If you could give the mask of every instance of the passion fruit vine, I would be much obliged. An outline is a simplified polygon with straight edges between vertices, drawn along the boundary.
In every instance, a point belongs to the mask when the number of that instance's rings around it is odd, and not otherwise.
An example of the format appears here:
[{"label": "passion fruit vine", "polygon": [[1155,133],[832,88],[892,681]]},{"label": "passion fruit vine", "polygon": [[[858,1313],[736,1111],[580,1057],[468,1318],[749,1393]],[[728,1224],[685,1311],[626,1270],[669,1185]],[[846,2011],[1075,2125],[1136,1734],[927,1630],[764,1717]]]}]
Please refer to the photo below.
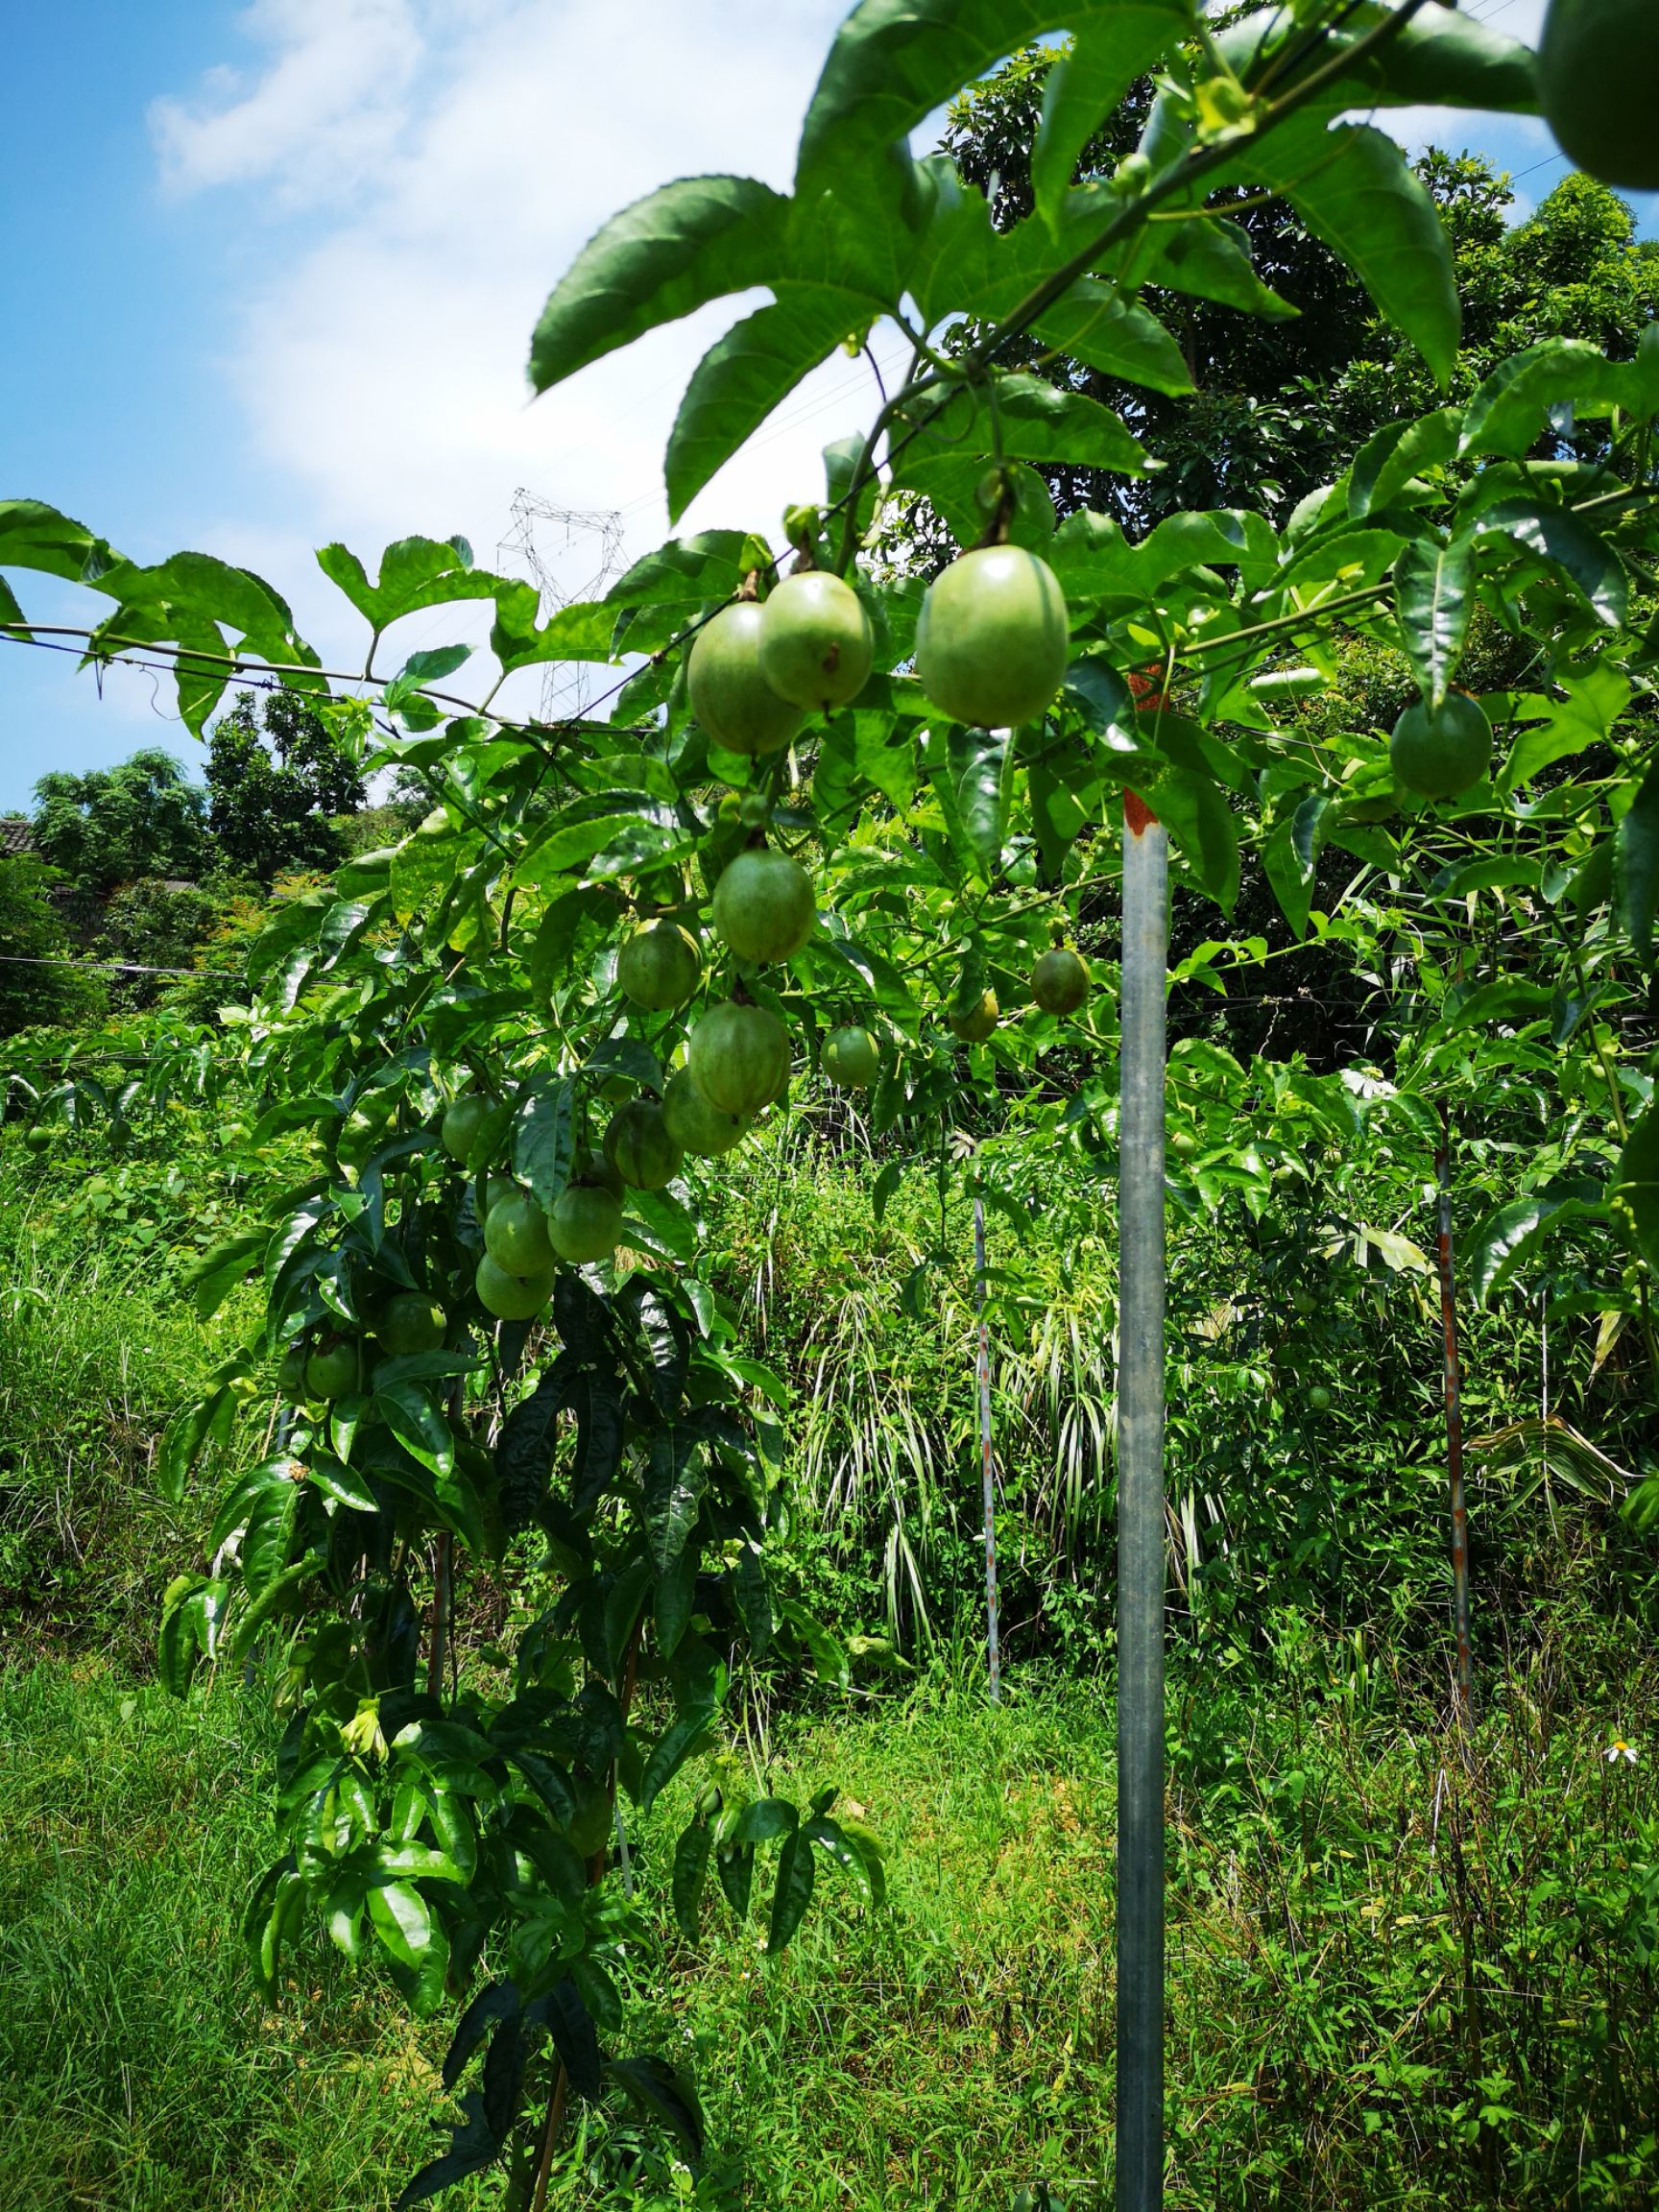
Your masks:
[{"label": "passion fruit vine", "polygon": [[1582,169],[1604,183],[1623,190],[1659,190],[1659,13],[1650,0],[1551,0],[1538,55],[1537,84],[1544,116],[1562,150]]},{"label": "passion fruit vine", "polygon": [[971,550],[946,568],[927,589],[920,613],[916,637],[916,667],[924,689],[935,708],[962,723],[992,728],[1009,727],[1040,717],[1058,688],[1070,658],[1066,601],[1052,570],[1035,553],[1011,544]]},{"label": "passion fruit vine", "polygon": [[681,1006],[690,998],[700,978],[702,962],[695,942],[683,926],[660,918],[643,924],[623,945],[617,956],[616,978],[619,989],[632,1002],[648,1011],[666,1012]]},{"label": "passion fruit vine", "polygon": [[757,634],[760,673],[775,692],[797,707],[826,712],[852,700],[864,686],[872,666],[874,639],[870,619],[855,591],[840,577],[826,571],[799,571],[781,582],[764,603]]},{"label": "passion fruit vine", "polygon": [[868,1030],[858,1025],[843,1025],[830,1034],[823,1046],[822,1065],[826,1076],[840,1089],[866,1089],[879,1072],[879,1054],[876,1041]]},{"label": "passion fruit vine", "polygon": [[683,1153],[705,1158],[719,1157],[733,1148],[747,1132],[750,1123],[744,1117],[720,1111],[708,1101],[686,1068],[671,1073],[664,1088],[661,1104],[661,1120],[670,1138]]},{"label": "passion fruit vine", "polygon": [[692,711],[709,736],[727,751],[748,756],[769,753],[787,745],[797,734],[805,718],[801,709],[781,697],[762,675],[758,655],[762,608],[751,602],[738,602],[720,611],[694,637],[687,662],[687,685]]},{"label": "passion fruit vine", "polygon": [[779,1094],[787,1084],[790,1062],[789,1037],[784,1025],[764,1007],[727,1000],[709,1009],[691,1030],[687,1047],[688,1071],[707,1101],[720,1113],[750,1118]]},{"label": "passion fruit vine", "polygon": [[789,959],[803,948],[811,933],[817,907],[811,878],[796,860],[757,846],[737,855],[723,872],[713,893],[709,916],[715,935],[741,959],[762,965]]},{"label": "passion fruit vine", "polygon": [[668,1132],[661,1107],[648,1099],[637,1099],[619,1108],[609,1124],[604,1141],[605,1157],[626,1184],[644,1190],[663,1189],[678,1173],[682,1161],[681,1150]]},{"label": "passion fruit vine", "polygon": [[1481,705],[1467,693],[1453,691],[1435,708],[1420,700],[1407,707],[1396,722],[1390,742],[1390,761],[1397,779],[1409,789],[1432,800],[1453,797],[1478,783],[1489,769],[1493,747],[1492,726]]},{"label": "passion fruit vine", "polygon": [[484,1238],[487,1255],[500,1268],[512,1275],[524,1277],[536,1275],[551,1263],[553,1256],[545,1215],[531,1196],[517,1190],[491,1207],[484,1223]]},{"label": "passion fruit vine", "polygon": [[1032,975],[1033,999],[1042,1010],[1057,1016],[1069,1016],[1080,1010],[1089,997],[1091,986],[1089,971],[1084,961],[1072,949],[1057,945],[1041,955],[1035,963]]},{"label": "passion fruit vine", "polygon": [[621,1238],[623,1224],[622,1208],[613,1191],[598,1184],[572,1183],[561,1193],[547,1219],[552,1246],[560,1258],[572,1264],[587,1264],[609,1257]]}]

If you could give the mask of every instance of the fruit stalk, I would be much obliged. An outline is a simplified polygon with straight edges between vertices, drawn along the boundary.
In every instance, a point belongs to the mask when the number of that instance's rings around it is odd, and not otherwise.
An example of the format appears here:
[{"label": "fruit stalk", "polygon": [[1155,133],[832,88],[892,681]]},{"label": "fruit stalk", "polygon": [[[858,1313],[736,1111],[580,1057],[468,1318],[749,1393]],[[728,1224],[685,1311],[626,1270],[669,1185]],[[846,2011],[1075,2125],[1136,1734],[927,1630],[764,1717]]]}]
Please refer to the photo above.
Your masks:
[{"label": "fruit stalk", "polygon": [[1165,1904],[1164,1784],[1164,1623],[1166,1582],[1163,1474],[1165,1270],[1164,1131],[1167,923],[1167,840],[1165,829],[1132,792],[1124,802],[1119,1162],[1119,1286],[1118,1407],[1118,1643],[1117,2212],[1157,2212],[1163,2201]]},{"label": "fruit stalk", "polygon": [[976,1324],[977,1344],[976,1357],[987,1605],[987,1636],[989,1696],[993,1704],[1000,1701],[998,1602],[995,1544],[993,1439],[990,1393],[990,1358],[988,1327],[985,1314],[986,1286],[986,1260],[983,1197],[976,1189],[974,1203]]},{"label": "fruit stalk", "polygon": [[1473,1722],[1472,1647],[1466,1504],[1462,1464],[1461,1375],[1456,1317],[1450,1167],[1450,1129],[1446,1104],[1440,1104],[1442,1138],[1435,1154],[1437,1184],[1437,1253],[1441,1301],[1444,1363],[1444,1391],[1451,1516],[1456,1680],[1455,1704],[1460,1728],[1467,1734]]}]

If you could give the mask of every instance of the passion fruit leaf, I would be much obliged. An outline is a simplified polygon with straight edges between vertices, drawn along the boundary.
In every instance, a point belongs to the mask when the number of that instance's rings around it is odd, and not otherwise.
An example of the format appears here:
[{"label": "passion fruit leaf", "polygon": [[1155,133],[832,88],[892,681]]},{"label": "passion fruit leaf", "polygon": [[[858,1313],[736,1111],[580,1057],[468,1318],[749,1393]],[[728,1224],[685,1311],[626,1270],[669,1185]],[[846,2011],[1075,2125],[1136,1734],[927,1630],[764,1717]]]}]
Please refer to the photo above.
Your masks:
[{"label": "passion fruit leaf", "polygon": [[[903,485],[912,481],[912,470],[942,445],[952,448],[966,441],[978,451],[997,435],[1006,458],[1100,469],[1127,474],[1142,473],[1146,457],[1143,448],[1111,410],[1087,395],[1055,387],[1040,377],[1018,371],[998,375],[990,394],[951,392],[921,418],[928,425],[896,466],[893,480]],[[975,485],[982,467],[974,463]],[[977,409],[970,417],[969,399]]]},{"label": "passion fruit leaf", "polygon": [[1295,320],[1301,311],[1263,282],[1254,269],[1250,237],[1241,225],[1218,216],[1167,226],[1148,226],[1130,244],[1122,283],[1126,288],[1148,283],[1213,301],[1269,322]]},{"label": "passion fruit leaf", "polygon": [[123,560],[107,541],[47,503],[32,499],[0,499],[0,567],[20,567],[94,587],[111,569],[124,565]]},{"label": "passion fruit leaf", "polygon": [[957,814],[984,881],[989,882],[998,871],[1006,836],[1016,754],[1008,731],[987,731],[951,724],[947,732],[947,753],[955,794]]},{"label": "passion fruit leaf", "polygon": [[1477,1305],[1484,1308],[1537,1257],[1551,1229],[1588,1216],[1605,1218],[1605,1209],[1595,1194],[1582,1188],[1549,1189],[1493,1209],[1474,1230],[1461,1256]]},{"label": "passion fruit leaf", "polygon": [[1474,551],[1468,540],[1455,540],[1444,547],[1423,539],[1407,544],[1400,553],[1394,568],[1397,612],[1405,649],[1426,697],[1436,708],[1443,701],[1462,653],[1474,609]]},{"label": "passion fruit leaf", "polygon": [[1070,49],[1051,67],[1045,82],[1040,127],[1031,158],[1031,174],[1038,212],[1052,223],[1061,206],[1086,144],[1136,79],[1149,70],[1173,38],[1188,27],[1178,7],[1143,4],[1092,9],[1073,7],[1061,12],[1075,36]]},{"label": "passion fruit leaf", "polygon": [[1116,288],[1090,276],[1080,280],[1039,319],[1033,327],[1041,339],[1107,376],[1135,383],[1169,396],[1187,395],[1195,389],[1190,370],[1172,333],[1140,302],[1125,301]]},{"label": "passion fruit leaf", "polygon": [[1262,864],[1275,896],[1294,935],[1299,938],[1306,932],[1318,859],[1326,841],[1334,803],[1327,792],[1320,790],[1282,799],[1273,826],[1262,847]]},{"label": "passion fruit leaf", "polygon": [[396,541],[384,549],[377,580],[371,585],[361,560],[342,544],[332,543],[317,552],[318,565],[377,633],[406,614],[452,601],[493,597],[510,580],[474,569],[470,544],[460,535],[441,542],[418,536]]},{"label": "passion fruit leaf", "polygon": [[1659,766],[1649,766],[1633,802],[1616,828],[1614,881],[1619,921],[1644,961],[1651,957],[1655,913],[1659,906]]},{"label": "passion fruit leaf", "polygon": [[1651,325],[1642,334],[1634,362],[1610,362],[1599,348],[1577,339],[1549,338],[1499,363],[1466,404],[1458,451],[1466,455],[1487,453],[1524,459],[1547,425],[1552,409],[1568,401],[1576,417],[1600,418],[1621,407],[1640,421],[1659,410],[1659,341]]},{"label": "passion fruit leaf", "polygon": [[1565,506],[1537,496],[1500,501],[1480,514],[1473,528],[1481,537],[1499,533],[1550,564],[1575,587],[1600,623],[1612,629],[1622,625],[1627,615],[1628,585],[1625,571],[1615,550],[1590,525]]},{"label": "passion fruit leaf", "polygon": [[1613,1211],[1635,1249],[1650,1267],[1659,1267],[1659,1107],[1649,1105],[1632,1127],[1621,1153],[1609,1195]]},{"label": "passion fruit leaf", "polygon": [[[645,1765],[637,1799],[641,1817],[648,1816],[660,1792],[696,1748],[718,1716],[718,1699],[706,1693],[697,1698],[674,1720],[659,1740]],[[711,1839],[712,1831],[705,1827],[699,1832]],[[675,1883],[678,1890],[678,1859]]]},{"label": "passion fruit leaf", "polygon": [[1460,309],[1450,246],[1431,199],[1393,140],[1370,126],[1340,124],[1328,130],[1320,116],[1297,115],[1217,172],[1210,182],[1264,182],[1285,197],[1310,230],[1349,266],[1384,316],[1411,341],[1443,389],[1450,378],[1459,341]]},{"label": "passion fruit leaf", "polygon": [[620,2083],[632,2101],[647,2114],[669,2128],[694,2163],[702,2160],[705,2139],[705,2122],[690,2080],[671,2067],[664,2059],[651,2055],[607,2061],[607,2071]]},{"label": "passion fruit leaf", "polygon": [[861,333],[871,320],[870,303],[830,286],[793,285],[780,288],[779,300],[743,320],[717,341],[700,362],[686,386],[667,446],[664,468],[670,520],[676,522],[697,493],[811,371],[829,357],[849,332]]},{"label": "passion fruit leaf", "polygon": [[1348,474],[1348,505],[1351,517],[1361,519],[1395,496],[1422,470],[1442,465],[1456,454],[1464,410],[1446,406],[1413,421],[1387,423],[1372,435],[1360,448]]},{"label": "passion fruit leaf", "polygon": [[1034,0],[861,0],[837,32],[805,120],[797,162],[797,189],[830,181],[840,170],[877,164],[886,149],[999,59],[1064,21],[1087,58],[1048,158],[1067,173],[1090,133],[1136,77],[1143,73],[1190,21],[1186,0],[1078,0],[1056,14]]},{"label": "passion fruit leaf", "polygon": [[528,373],[533,391],[541,394],[591,362],[723,296],[771,282],[777,271],[789,215],[789,201],[752,178],[710,176],[679,180],[646,196],[609,220],[582,251],[548,298],[532,338]]}]

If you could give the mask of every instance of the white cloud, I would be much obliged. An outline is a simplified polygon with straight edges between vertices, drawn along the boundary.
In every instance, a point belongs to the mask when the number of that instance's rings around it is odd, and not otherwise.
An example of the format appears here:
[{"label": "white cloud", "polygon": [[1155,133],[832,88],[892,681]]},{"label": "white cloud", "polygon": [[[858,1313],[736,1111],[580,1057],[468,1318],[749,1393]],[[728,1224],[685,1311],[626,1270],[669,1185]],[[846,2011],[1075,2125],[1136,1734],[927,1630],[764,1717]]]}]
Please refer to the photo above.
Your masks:
[{"label": "white cloud", "polygon": [[228,184],[274,183],[287,205],[321,201],[370,177],[391,153],[404,125],[407,95],[422,60],[423,44],[409,0],[254,0],[240,21],[246,38],[276,50],[269,68],[250,84],[244,75],[223,64],[209,71],[193,102],[168,96],[153,103],[149,117],[166,185],[179,193]]},{"label": "white cloud", "polygon": [[[546,293],[591,232],[614,210],[677,175],[737,169],[787,185],[801,118],[845,0],[468,0],[463,38],[456,0],[429,9],[414,31],[421,62],[394,84],[361,63],[400,6],[369,0],[330,12],[306,0],[262,0],[258,17],[276,46],[268,74],[182,135],[193,181],[251,181],[254,153],[233,165],[231,119],[247,117],[259,145],[257,180],[268,197],[295,199],[336,157],[330,140],[369,134],[383,150],[352,198],[306,220],[295,252],[261,255],[235,318],[226,371],[246,412],[252,447],[316,541],[341,535],[372,560],[385,541],[414,531],[468,534],[482,562],[493,559],[520,484],[568,508],[624,510],[633,555],[666,532],[661,458],[677,401],[698,354],[741,308],[725,302],[650,337],[531,404],[523,373],[530,333]],[[782,505],[821,489],[821,445],[867,423],[878,402],[867,368],[839,356],[786,404],[774,426],[698,502],[685,527],[728,522],[776,531]],[[324,73],[348,16],[362,42],[336,87],[330,120],[301,127],[296,88]],[[217,549],[252,562],[254,533],[228,517],[211,534]],[[275,577],[304,605],[311,589],[290,575]],[[579,583],[589,547],[570,552]]]}]

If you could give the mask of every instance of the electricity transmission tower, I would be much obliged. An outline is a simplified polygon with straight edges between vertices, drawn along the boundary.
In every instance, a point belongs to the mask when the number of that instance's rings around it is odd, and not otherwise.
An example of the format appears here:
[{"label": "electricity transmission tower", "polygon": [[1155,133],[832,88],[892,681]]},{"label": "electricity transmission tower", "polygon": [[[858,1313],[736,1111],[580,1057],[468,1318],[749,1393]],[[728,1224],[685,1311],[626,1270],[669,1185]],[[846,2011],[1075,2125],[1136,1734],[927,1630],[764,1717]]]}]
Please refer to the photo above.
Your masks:
[{"label": "electricity transmission tower", "polygon": [[[570,604],[598,598],[622,570],[623,522],[616,511],[581,511],[563,508],[522,487],[516,491],[511,507],[511,529],[497,545],[496,564],[500,568],[517,568],[539,589],[541,620]],[[552,663],[544,667],[539,718],[552,722],[584,712],[591,696],[592,667],[583,662]],[[582,560],[597,559],[594,573],[569,589],[552,572],[567,573],[570,565],[560,557],[585,546]]]}]

